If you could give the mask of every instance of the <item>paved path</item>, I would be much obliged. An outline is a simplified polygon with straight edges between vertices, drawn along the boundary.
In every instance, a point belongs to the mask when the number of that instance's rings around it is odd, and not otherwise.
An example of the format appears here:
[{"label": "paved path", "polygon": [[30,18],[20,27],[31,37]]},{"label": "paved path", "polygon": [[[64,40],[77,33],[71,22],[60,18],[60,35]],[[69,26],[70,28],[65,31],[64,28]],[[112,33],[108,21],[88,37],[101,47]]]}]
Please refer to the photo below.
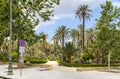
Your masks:
[{"label": "paved path", "polygon": [[63,71],[69,71],[67,72],[72,71],[76,71],[76,68],[74,67],[68,67],[62,66],[58,66],[58,63],[55,61],[49,61],[45,64],[52,65],[52,69],[54,70]]},{"label": "paved path", "polygon": [[[0,65],[0,76],[9,77],[7,78],[16,79],[120,79],[120,73],[111,73],[105,72],[91,71],[77,72],[76,73],[75,68],[71,68],[65,67],[61,66],[63,67],[59,67],[57,63],[55,62],[49,62],[45,64],[52,64],[53,66],[53,70],[39,71],[39,68],[37,67],[22,69],[22,77],[20,77],[20,73],[19,69],[13,70],[14,74],[15,75],[8,76],[6,72],[7,70],[7,65]],[[4,79],[2,78],[0,78],[0,79]]]}]

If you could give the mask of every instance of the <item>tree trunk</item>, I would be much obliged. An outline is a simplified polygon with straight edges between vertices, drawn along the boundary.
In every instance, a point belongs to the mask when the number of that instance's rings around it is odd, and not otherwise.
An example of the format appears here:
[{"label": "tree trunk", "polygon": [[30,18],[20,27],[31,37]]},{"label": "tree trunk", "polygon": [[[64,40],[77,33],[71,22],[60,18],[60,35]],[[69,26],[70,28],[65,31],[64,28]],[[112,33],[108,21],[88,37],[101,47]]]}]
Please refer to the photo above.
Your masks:
[{"label": "tree trunk", "polygon": [[64,35],[62,35],[62,48],[64,48]]},{"label": "tree trunk", "polygon": [[[64,48],[64,35],[62,35],[62,51]],[[66,61],[66,58],[63,52],[63,61]]]},{"label": "tree trunk", "polygon": [[108,70],[110,70],[110,58],[111,52],[109,52],[108,55]]},{"label": "tree trunk", "polygon": [[100,62],[100,60],[99,51],[97,49],[97,64],[101,63]]},{"label": "tree trunk", "polygon": [[102,64],[105,64],[104,53],[102,50]]},{"label": "tree trunk", "polygon": [[84,46],[85,38],[84,40],[85,36],[84,34],[85,28],[85,15],[83,15],[83,43],[82,48],[83,46],[83,53],[84,51]]},{"label": "tree trunk", "polygon": [[67,58],[67,62],[70,63],[71,61],[71,55],[68,55]]}]

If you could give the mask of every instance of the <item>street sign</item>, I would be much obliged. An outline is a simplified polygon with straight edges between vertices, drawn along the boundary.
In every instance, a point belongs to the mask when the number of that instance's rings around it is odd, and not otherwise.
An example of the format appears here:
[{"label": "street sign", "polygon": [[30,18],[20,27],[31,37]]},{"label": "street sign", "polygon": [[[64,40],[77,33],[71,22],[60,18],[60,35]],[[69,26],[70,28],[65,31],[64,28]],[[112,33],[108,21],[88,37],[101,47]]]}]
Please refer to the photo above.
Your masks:
[{"label": "street sign", "polygon": [[21,39],[21,41],[20,39],[18,43],[19,47],[19,51],[20,59],[19,57],[20,63],[21,66],[20,67],[20,78],[22,75],[22,66],[24,62],[23,55],[24,52],[25,54],[25,40]]},{"label": "street sign", "polygon": [[25,47],[23,46],[19,46],[19,53],[24,53],[25,51]]},{"label": "street sign", "polygon": [[25,46],[25,40],[21,39],[20,41],[19,39],[19,46]]}]

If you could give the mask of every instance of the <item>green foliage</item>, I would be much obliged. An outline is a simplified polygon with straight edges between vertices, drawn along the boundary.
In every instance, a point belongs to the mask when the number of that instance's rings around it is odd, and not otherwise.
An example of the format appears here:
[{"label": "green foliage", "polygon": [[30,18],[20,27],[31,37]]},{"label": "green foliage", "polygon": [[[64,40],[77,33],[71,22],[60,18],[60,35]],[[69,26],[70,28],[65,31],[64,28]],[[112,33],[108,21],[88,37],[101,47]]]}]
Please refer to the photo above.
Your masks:
[{"label": "green foliage", "polygon": [[85,42],[84,44],[85,40],[85,32],[84,34],[85,30],[85,19],[90,19],[91,15],[89,14],[93,11],[89,9],[88,5],[80,5],[82,6],[78,7],[75,14],[76,14],[76,17],[79,17],[77,18],[81,20],[82,18],[82,27],[83,25],[82,34],[82,46],[84,52]]},{"label": "green foliage", "polygon": [[13,51],[12,54],[12,60],[13,62],[17,62],[18,58],[17,60],[17,52]]},{"label": "green foliage", "polygon": [[[72,67],[107,67],[109,65],[105,64],[81,64],[69,63],[65,62],[61,62],[59,63],[65,66]],[[113,64],[110,66],[120,66],[120,64]]]},{"label": "green foliage", "polygon": [[74,43],[69,42],[67,43],[66,43],[65,47],[63,49],[63,56],[67,57],[66,58],[66,61],[69,62],[71,62],[71,58],[76,51],[77,53],[78,49],[72,44]]},{"label": "green foliage", "polygon": [[55,55],[54,54],[50,54],[48,57],[48,60],[52,61],[55,60]]},{"label": "green foliage", "polygon": [[79,58],[75,56],[74,60],[73,58],[71,62],[71,63],[80,64],[85,62],[82,58],[81,59],[79,55]]},{"label": "green foliage", "polygon": [[92,59],[93,61],[94,57],[92,53],[84,53],[82,56],[83,59],[86,60]]},{"label": "green foliage", "polygon": [[0,61],[6,62],[7,60],[8,62],[8,54],[5,52],[0,52]]},{"label": "green foliage", "polygon": [[55,36],[56,34],[58,39],[59,37],[58,41],[61,41],[61,46],[64,47],[65,41],[65,40],[67,37],[69,33],[69,28],[65,27],[67,26],[62,25],[60,26],[59,27],[56,31]]},{"label": "green foliage", "polygon": [[27,63],[27,62],[39,64],[42,63],[46,63],[47,61],[48,60],[43,60],[39,58],[29,57],[25,59],[24,62]]},{"label": "green foliage", "polygon": [[109,52],[115,53],[114,51],[119,48],[120,42],[118,42],[120,38],[120,35],[118,35],[120,30],[117,28],[120,27],[116,25],[119,23],[119,17],[117,16],[120,16],[119,8],[114,7],[110,1],[106,1],[106,4],[102,4],[101,6],[102,10],[101,13],[101,17],[97,20],[96,29],[96,38],[95,43],[96,49],[100,51],[102,54],[102,61],[104,64],[105,59],[104,59],[106,55],[108,55]]},{"label": "green foliage", "polygon": [[[34,29],[36,25],[37,26],[40,21],[39,22],[39,18],[41,18],[45,21],[50,20],[50,16],[53,16],[53,10],[54,12],[53,7],[54,9],[55,5],[58,5],[59,4],[59,0],[22,0],[16,1],[18,0],[12,0],[12,20],[13,18],[12,24],[12,28],[13,38],[12,38],[13,40],[24,39],[28,42],[29,42],[28,45],[30,42],[30,45],[34,42],[32,41],[34,37],[35,37],[34,33],[35,33],[33,29]],[[2,44],[4,38],[9,36],[9,25],[10,21],[9,23],[10,15],[10,0],[0,0],[0,35],[1,39],[0,40],[0,44]],[[33,38],[31,38],[32,36]]]},{"label": "green foliage", "polygon": [[33,63],[39,64],[48,62],[46,61],[48,60],[40,60],[34,59],[36,60],[31,60],[28,62]]}]

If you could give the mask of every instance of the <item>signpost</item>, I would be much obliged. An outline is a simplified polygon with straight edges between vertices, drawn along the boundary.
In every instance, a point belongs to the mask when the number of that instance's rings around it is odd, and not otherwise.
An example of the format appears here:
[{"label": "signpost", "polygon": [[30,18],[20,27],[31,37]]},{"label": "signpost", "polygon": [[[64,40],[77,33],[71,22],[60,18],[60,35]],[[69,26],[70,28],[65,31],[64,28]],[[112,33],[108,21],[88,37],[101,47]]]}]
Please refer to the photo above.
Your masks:
[{"label": "signpost", "polygon": [[21,39],[21,41],[20,39],[18,45],[19,43],[19,54],[20,56],[19,55],[20,68],[20,78],[22,75],[22,66],[24,63],[23,54],[25,51],[25,40]]}]

